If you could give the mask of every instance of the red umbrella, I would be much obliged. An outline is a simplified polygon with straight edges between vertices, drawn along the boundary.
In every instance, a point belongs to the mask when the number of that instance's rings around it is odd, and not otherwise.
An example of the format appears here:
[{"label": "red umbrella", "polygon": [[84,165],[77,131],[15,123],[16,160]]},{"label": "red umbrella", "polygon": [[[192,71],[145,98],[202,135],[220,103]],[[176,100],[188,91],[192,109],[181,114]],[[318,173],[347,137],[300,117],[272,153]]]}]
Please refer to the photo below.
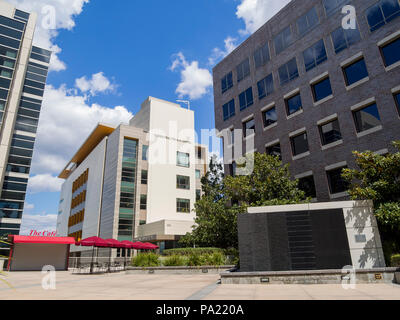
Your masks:
[{"label": "red umbrella", "polygon": [[96,247],[110,247],[113,245],[112,244],[105,240],[95,236],[93,237],[87,238],[80,241],[78,245],[83,246],[89,247],[91,246],[93,247],[91,264],[90,267],[90,272],[92,275],[93,271],[93,267],[94,249]]},{"label": "red umbrella", "polygon": [[150,250],[154,250],[159,248],[159,246],[153,244],[148,242],[144,243],[144,245],[146,245]]},{"label": "red umbrella", "polygon": [[124,244],[128,247],[126,248],[128,248],[132,249],[134,245],[134,243],[130,241],[126,240],[120,242]]},{"label": "red umbrella", "polygon": [[110,243],[112,248],[128,248],[130,247],[126,244],[115,239],[109,239],[105,240],[109,243]]},{"label": "red umbrella", "polygon": [[108,241],[98,237],[89,237],[91,238],[84,239],[79,242],[80,245],[82,246],[86,246],[103,247],[111,247],[112,245],[112,244],[108,242]]},{"label": "red umbrella", "polygon": [[138,241],[138,242],[133,243],[132,248],[138,250],[142,250],[147,249],[147,246],[143,243]]}]

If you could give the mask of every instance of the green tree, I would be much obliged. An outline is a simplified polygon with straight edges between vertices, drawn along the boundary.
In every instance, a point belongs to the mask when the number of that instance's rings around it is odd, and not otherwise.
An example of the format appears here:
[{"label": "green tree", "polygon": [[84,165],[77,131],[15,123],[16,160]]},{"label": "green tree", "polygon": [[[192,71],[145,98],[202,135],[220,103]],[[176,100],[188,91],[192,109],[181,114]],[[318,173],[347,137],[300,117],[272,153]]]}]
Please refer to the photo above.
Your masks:
[{"label": "green tree", "polygon": [[225,180],[224,190],[228,196],[236,202],[239,202],[243,207],[254,206],[281,205],[282,204],[294,204],[307,201],[304,191],[298,189],[298,180],[292,180],[290,176],[289,165],[282,165],[282,161],[278,157],[265,154],[255,153],[249,156],[250,162],[254,162],[253,170],[248,175],[234,176],[228,176]]},{"label": "green tree", "polygon": [[400,141],[393,143],[398,152],[385,155],[378,155],[371,151],[361,152],[355,151],[354,154],[356,159],[357,169],[345,169],[342,175],[345,180],[350,183],[349,194],[353,200],[374,200],[375,213],[380,229],[384,247],[386,259],[394,252],[400,252]]},{"label": "green tree", "polygon": [[286,204],[303,202],[307,200],[303,191],[298,189],[298,181],[290,180],[289,166],[284,164],[276,157],[256,153],[249,163],[254,163],[253,169],[245,176],[224,177],[221,165],[214,156],[210,162],[210,170],[202,180],[203,197],[195,205],[195,211],[197,216],[195,221],[196,225],[192,233],[187,235],[181,239],[181,244],[188,246],[209,246],[227,249],[228,248],[238,248],[237,227],[237,215],[246,212],[248,206],[256,206]]}]

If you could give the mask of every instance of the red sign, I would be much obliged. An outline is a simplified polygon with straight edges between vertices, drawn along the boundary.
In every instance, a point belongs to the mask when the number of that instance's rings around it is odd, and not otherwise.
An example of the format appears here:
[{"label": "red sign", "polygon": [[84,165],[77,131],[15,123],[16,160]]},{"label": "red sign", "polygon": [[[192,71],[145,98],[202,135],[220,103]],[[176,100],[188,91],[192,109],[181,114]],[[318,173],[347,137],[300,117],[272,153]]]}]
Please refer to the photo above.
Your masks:
[{"label": "red sign", "polygon": [[56,231],[45,231],[39,232],[36,230],[31,230],[31,231],[29,235],[29,236],[33,236],[40,237],[40,236],[45,237],[56,237]]}]

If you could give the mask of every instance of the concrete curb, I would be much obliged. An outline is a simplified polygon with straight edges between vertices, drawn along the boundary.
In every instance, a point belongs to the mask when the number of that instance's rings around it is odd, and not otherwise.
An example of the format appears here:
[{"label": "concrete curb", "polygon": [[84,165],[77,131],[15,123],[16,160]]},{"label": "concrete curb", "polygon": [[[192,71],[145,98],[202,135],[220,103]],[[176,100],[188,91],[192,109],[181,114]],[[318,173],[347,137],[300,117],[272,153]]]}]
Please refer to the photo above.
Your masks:
[{"label": "concrete curb", "polygon": [[148,267],[144,268],[136,267],[127,267],[126,274],[144,274],[142,273],[149,274],[221,274],[219,273],[233,270],[234,266],[229,265],[227,266],[209,266],[189,267],[185,266],[169,267]]}]

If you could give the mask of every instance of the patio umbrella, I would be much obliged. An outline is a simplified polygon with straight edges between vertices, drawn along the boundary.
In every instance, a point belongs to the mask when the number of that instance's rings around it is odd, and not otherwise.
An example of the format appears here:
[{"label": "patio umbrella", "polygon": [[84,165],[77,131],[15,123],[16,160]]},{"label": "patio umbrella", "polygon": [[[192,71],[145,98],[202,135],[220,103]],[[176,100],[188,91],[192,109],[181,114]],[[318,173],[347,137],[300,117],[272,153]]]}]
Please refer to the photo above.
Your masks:
[{"label": "patio umbrella", "polygon": [[159,248],[159,246],[153,244],[148,242],[144,243],[144,245],[146,245],[150,250],[154,250]]},{"label": "patio umbrella", "polygon": [[132,248],[138,250],[142,250],[147,249],[147,246],[144,245],[144,243],[138,241],[138,242],[133,243]]},{"label": "patio umbrella", "polygon": [[115,239],[107,239],[106,241],[111,244],[110,247],[109,264],[109,272],[111,271],[110,266],[111,268],[111,258],[112,248],[129,248],[130,246]]},{"label": "patio umbrella", "polygon": [[93,267],[94,249],[96,247],[110,247],[111,245],[110,243],[103,239],[96,236],[92,237],[91,237],[81,240],[79,243],[80,246],[90,247],[91,246],[93,247],[91,263],[90,270],[91,275],[93,271]]}]

